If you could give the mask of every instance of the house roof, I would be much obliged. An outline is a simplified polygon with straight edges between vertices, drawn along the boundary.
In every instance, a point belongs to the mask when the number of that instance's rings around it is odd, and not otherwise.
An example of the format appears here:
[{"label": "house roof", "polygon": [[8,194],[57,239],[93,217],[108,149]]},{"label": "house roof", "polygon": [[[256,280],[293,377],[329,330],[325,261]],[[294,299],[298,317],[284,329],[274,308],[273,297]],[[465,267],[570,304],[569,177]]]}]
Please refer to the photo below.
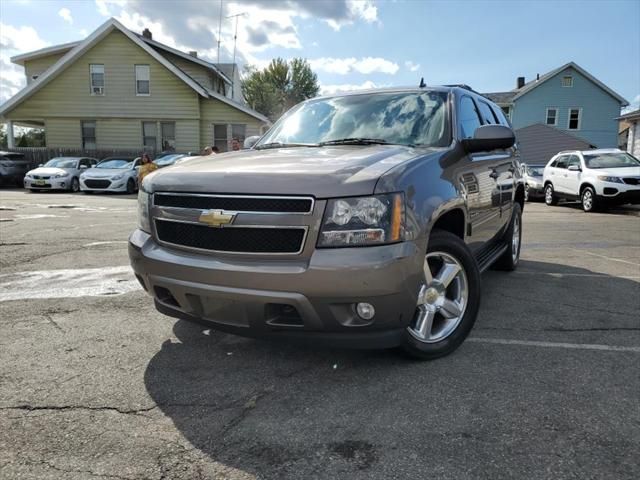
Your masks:
[{"label": "house roof", "polygon": [[637,110],[633,111],[632,111],[625,114],[617,118],[617,120],[631,120],[631,121],[640,119],[640,109]]},{"label": "house roof", "polygon": [[163,44],[152,39],[147,38],[140,34],[136,34],[140,39],[151,46],[165,51],[171,53],[184,59],[205,67],[210,69],[217,73],[227,84],[231,84],[232,82],[228,76],[217,65],[204,60]]},{"label": "house roof", "polygon": [[212,64],[196,58],[155,41],[150,41],[124,27],[117,19],[111,18],[104,23],[83,41],[51,47],[21,55],[12,58],[16,63],[46,55],[66,51],[65,55],[56,62],[35,81],[30,84],[0,106],[0,116],[11,110],[38,91],[55,78],[79,57],[113,31],[117,30],[121,32],[201,96],[205,98],[214,98],[235,108],[261,121],[271,123],[267,118],[254,110],[202,86],[156,50],[152,46],[171,52],[196,63],[203,64],[218,71],[222,77],[229,81],[229,79]]},{"label": "house roof", "polygon": [[588,150],[596,147],[590,143],[590,142],[567,132],[539,123],[522,128],[515,131],[516,138],[519,148],[522,162],[529,164],[544,164],[559,152],[569,150]]},{"label": "house roof", "polygon": [[486,93],[482,95],[499,104],[511,103],[540,85],[549,80],[568,68],[572,68],[588,79],[597,86],[620,102],[621,106],[628,106],[629,102],[574,62],[570,62],[545,74],[534,80],[528,82],[521,88],[517,88],[507,92]]},{"label": "house roof", "polygon": [[72,42],[43,48],[38,50],[33,51],[11,57],[10,60],[12,63],[17,64],[23,66],[25,61],[32,60],[41,57],[59,53],[63,53],[67,52],[82,42],[76,40],[76,42]]}]

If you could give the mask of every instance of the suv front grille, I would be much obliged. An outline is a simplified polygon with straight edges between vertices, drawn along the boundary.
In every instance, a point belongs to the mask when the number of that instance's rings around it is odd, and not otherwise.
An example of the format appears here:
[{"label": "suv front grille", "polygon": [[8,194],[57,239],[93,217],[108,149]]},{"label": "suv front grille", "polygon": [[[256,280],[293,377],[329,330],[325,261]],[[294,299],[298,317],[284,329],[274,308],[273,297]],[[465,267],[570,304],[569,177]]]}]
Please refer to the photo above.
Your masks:
[{"label": "suv front grille", "polygon": [[154,205],[159,206],[207,210],[216,209],[236,212],[259,213],[296,213],[303,214],[310,213],[313,207],[313,200],[309,198],[267,197],[251,196],[253,197],[208,195],[170,194],[156,193],[154,197]]},{"label": "suv front grille", "polygon": [[84,181],[85,185],[90,188],[107,188],[109,187],[111,183],[109,180],[91,179],[87,179],[85,180]]},{"label": "suv front grille", "polygon": [[235,253],[286,254],[294,254],[302,251],[306,231],[304,227],[284,228],[273,227],[265,228],[246,227],[216,228],[202,225],[155,219],[155,225],[158,239],[162,242],[174,245],[205,250]]},{"label": "suv front grille", "polygon": [[623,178],[624,183],[631,185],[639,185],[640,183],[640,178],[628,177],[627,178]]}]

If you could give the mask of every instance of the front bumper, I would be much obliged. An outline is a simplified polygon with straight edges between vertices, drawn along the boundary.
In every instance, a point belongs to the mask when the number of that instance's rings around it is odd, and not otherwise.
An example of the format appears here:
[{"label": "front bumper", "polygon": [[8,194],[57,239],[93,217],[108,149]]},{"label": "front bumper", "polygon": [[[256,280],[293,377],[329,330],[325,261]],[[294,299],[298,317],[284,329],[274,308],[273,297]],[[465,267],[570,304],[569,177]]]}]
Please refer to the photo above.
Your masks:
[{"label": "front bumper", "polygon": [[600,200],[608,204],[616,205],[629,204],[640,204],[640,186],[608,182],[600,182],[596,187],[596,193],[599,199]]},{"label": "front bumper", "polygon": [[67,177],[59,178],[54,179],[52,178],[40,180],[24,177],[24,186],[26,189],[37,190],[35,189],[46,190],[68,190],[71,184],[72,178],[71,176]]},{"label": "front bumper", "polygon": [[[422,274],[423,253],[413,242],[375,247],[332,249],[316,249],[309,259],[279,261],[188,253],[159,246],[148,233],[136,230],[129,239],[129,255],[134,272],[149,294],[154,297],[156,306],[160,312],[174,317],[203,322],[215,329],[248,337],[289,339],[317,344],[359,348],[385,348],[400,345],[406,328],[413,318]],[[356,315],[354,304],[366,301],[374,306],[376,313],[372,320],[366,321]]]},{"label": "front bumper", "polygon": [[[109,178],[102,179],[88,179],[80,177],[80,191],[101,192],[126,192],[127,188],[127,182],[129,179],[128,177],[115,181],[110,180]],[[89,186],[86,182],[88,180],[105,180],[110,182],[108,186],[104,187]]]},{"label": "front bumper", "polygon": [[527,185],[528,189],[528,193],[529,197],[543,197],[544,195],[544,186],[541,184],[529,184]]}]

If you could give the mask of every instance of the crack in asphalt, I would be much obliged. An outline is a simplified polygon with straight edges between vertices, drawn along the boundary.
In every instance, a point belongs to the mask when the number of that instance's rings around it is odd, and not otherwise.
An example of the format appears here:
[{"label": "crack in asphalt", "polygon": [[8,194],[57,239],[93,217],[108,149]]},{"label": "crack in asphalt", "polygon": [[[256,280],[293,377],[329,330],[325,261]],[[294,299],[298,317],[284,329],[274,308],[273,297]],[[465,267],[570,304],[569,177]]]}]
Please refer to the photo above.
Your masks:
[{"label": "crack in asphalt", "polygon": [[76,410],[99,411],[110,411],[128,415],[129,414],[137,415],[146,412],[156,409],[159,405],[136,409],[124,409],[116,407],[104,406],[63,405],[38,405],[20,404],[22,405],[0,407],[0,411],[8,410],[35,411],[69,411]]},{"label": "crack in asphalt", "polygon": [[49,468],[60,472],[67,473],[71,473],[88,474],[93,477],[100,478],[108,478],[120,480],[132,480],[149,479],[149,477],[131,477],[123,476],[115,474],[103,474],[99,473],[89,470],[75,469],[71,469],[60,467],[56,465],[51,462],[45,460],[41,460],[37,461],[31,459],[27,459],[26,463],[33,465],[43,465]]}]

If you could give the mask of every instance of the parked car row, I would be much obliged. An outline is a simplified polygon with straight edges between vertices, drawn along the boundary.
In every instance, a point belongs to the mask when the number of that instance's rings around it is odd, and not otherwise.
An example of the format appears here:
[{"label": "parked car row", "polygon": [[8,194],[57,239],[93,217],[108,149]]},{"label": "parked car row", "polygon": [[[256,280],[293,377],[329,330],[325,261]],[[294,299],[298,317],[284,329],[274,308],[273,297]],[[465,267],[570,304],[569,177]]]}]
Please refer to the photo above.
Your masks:
[{"label": "parked car row", "polygon": [[[33,169],[29,169],[30,163],[22,153],[0,151],[0,185],[7,185],[23,187],[33,192],[39,191],[64,190],[74,192],[82,191],[86,193],[103,192],[118,192],[135,193],[138,188],[138,169],[141,164],[141,157],[110,157],[100,160],[90,157],[55,157]],[[159,168],[167,167],[179,162],[195,158],[191,153],[179,153],[167,152],[159,155],[154,162]]]},{"label": "parked car row", "polygon": [[523,176],[526,182],[525,197],[527,201],[542,197],[547,205],[555,205],[561,200],[580,200],[584,212],[592,212],[611,206],[627,204],[640,204],[640,160],[626,152],[616,149],[601,149],[581,151],[564,151],[557,154],[545,165],[523,165]]}]

